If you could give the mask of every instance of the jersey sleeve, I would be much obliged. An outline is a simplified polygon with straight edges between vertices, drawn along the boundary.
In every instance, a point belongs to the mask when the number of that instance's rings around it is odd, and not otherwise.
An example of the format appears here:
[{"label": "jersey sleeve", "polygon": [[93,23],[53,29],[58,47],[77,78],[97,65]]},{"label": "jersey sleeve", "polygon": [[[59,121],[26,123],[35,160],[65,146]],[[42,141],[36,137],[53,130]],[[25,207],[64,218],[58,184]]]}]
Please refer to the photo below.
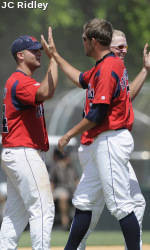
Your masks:
[{"label": "jersey sleeve", "polygon": [[88,87],[89,82],[91,75],[93,71],[93,67],[92,69],[83,73],[84,72],[80,73],[79,80],[80,83],[83,89],[87,89]]},{"label": "jersey sleeve", "polygon": [[[101,68],[100,73],[97,77],[95,87],[95,93],[94,97],[93,104],[103,103],[106,104],[110,104],[113,97],[115,93],[117,87],[118,77],[117,79],[117,74],[115,73],[113,68],[112,65],[105,65]],[[115,75],[116,77],[113,76]]]},{"label": "jersey sleeve", "polygon": [[22,104],[27,105],[34,105],[32,106],[36,105],[36,101],[35,99],[37,90],[40,86],[40,83],[39,83],[34,80],[35,79],[29,78],[23,81],[18,83],[16,87],[16,97]]}]

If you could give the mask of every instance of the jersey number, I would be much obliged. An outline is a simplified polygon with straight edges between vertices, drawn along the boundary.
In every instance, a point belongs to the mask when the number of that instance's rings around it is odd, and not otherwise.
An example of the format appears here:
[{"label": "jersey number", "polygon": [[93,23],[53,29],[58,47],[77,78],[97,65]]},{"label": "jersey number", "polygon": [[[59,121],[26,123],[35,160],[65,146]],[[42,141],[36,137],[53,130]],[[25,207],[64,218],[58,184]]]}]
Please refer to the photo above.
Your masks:
[{"label": "jersey number", "polygon": [[3,133],[8,133],[8,127],[6,115],[6,104],[3,104],[2,109],[2,129]]}]

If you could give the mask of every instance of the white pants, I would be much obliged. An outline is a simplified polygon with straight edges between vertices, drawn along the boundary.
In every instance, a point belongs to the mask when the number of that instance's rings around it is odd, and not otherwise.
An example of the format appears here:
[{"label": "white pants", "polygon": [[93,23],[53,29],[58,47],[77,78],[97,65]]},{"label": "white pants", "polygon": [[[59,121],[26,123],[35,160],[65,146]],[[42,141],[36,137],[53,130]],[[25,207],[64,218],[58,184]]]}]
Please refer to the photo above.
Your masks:
[{"label": "white pants", "polygon": [[45,164],[42,158],[42,152],[31,148],[17,147],[19,148],[4,148],[2,151],[2,167],[6,173],[7,179],[7,197],[6,208],[3,220],[1,227],[0,238],[0,250],[13,250],[17,249],[17,245],[21,234],[24,230],[29,221],[30,227],[30,232],[33,250],[48,250],[50,246],[50,236],[54,218],[54,205],[51,190],[50,184],[49,177]]},{"label": "white pants", "polygon": [[137,217],[142,232],[142,221],[145,208],[145,201],[143,196],[141,193],[139,185],[133,169],[129,161],[130,154],[133,148],[133,140],[131,134],[126,130],[120,130],[116,131],[112,131],[106,132],[102,134],[89,146],[85,146],[81,145],[79,149],[79,158],[81,165],[83,168],[83,173],[79,184],[73,198],[73,204],[78,208],[82,210],[92,210],[92,217],[89,229],[77,250],[85,249],[86,244],[86,240],[97,224],[104,207],[105,203],[112,214],[119,220],[124,217],[132,211],[134,211]]}]

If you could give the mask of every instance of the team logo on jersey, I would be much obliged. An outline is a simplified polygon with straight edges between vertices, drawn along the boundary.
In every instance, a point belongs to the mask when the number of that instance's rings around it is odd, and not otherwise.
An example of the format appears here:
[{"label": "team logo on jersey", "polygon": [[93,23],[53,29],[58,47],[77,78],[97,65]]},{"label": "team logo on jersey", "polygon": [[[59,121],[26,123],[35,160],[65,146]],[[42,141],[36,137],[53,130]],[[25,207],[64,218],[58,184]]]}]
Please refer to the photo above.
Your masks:
[{"label": "team logo on jersey", "polygon": [[32,84],[35,86],[39,86],[41,84],[37,82],[38,83]]},{"label": "team logo on jersey", "polygon": [[101,96],[101,100],[105,100],[107,98],[105,96]]},{"label": "team logo on jersey", "polygon": [[124,69],[124,72],[120,82],[120,85],[123,91],[126,87],[127,89],[128,83],[128,74],[126,69]]},{"label": "team logo on jersey", "polygon": [[88,99],[93,99],[94,97],[94,90],[95,89],[91,88],[91,84],[89,82],[88,87],[88,91],[87,89],[88,93]]}]

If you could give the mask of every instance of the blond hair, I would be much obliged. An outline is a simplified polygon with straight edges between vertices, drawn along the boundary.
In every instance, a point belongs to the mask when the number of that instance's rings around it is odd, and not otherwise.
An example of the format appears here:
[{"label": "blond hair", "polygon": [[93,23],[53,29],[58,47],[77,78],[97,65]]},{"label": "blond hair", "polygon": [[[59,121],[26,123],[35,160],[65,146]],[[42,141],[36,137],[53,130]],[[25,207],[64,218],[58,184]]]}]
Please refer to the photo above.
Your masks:
[{"label": "blond hair", "polygon": [[124,32],[120,30],[114,29],[113,32],[113,36],[121,36],[126,38],[125,33]]}]

